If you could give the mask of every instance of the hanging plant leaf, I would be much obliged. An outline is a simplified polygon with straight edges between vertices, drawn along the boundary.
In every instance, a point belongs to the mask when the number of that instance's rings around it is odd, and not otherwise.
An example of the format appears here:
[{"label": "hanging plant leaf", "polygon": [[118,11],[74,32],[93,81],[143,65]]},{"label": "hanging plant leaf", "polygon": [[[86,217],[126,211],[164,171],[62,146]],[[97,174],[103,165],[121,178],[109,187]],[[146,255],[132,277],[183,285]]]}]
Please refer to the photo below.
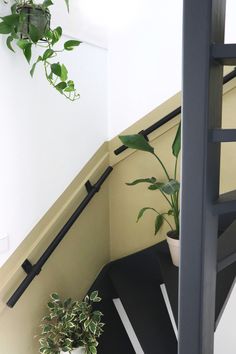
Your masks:
[{"label": "hanging plant leaf", "polygon": [[66,5],[67,9],[68,13],[69,11],[69,0],[65,0]]},{"label": "hanging plant leaf", "polygon": [[136,185],[140,183],[148,183],[152,184],[156,182],[156,178],[154,177],[150,177],[152,178],[146,178],[134,180],[133,182],[127,183],[126,184],[126,185],[131,186]]},{"label": "hanging plant leaf", "polygon": [[53,2],[50,0],[44,0],[42,4],[42,7],[44,10],[48,8],[48,7],[53,5]]},{"label": "hanging plant leaf", "polygon": [[67,92],[71,92],[75,91],[75,86],[73,81],[71,80],[70,79],[67,83],[67,88],[63,91]]},{"label": "hanging plant leaf", "polygon": [[131,135],[119,136],[119,137],[123,144],[129,148],[149,152],[153,154],[154,154],[154,148],[150,145],[149,144],[143,136],[139,134],[134,134],[136,135]]},{"label": "hanging plant leaf", "polygon": [[62,35],[62,28],[60,27],[58,27],[52,31],[49,31],[49,36],[51,36],[52,44],[53,45],[59,41]]},{"label": "hanging plant leaf", "polygon": [[160,215],[157,215],[155,222],[155,235],[156,235],[162,226],[163,224],[164,219],[162,214],[158,214]]},{"label": "hanging plant leaf", "polygon": [[70,40],[64,43],[64,49],[69,51],[74,49],[74,47],[78,46],[82,43],[80,41],[74,40]]},{"label": "hanging plant leaf", "polygon": [[68,77],[68,71],[64,64],[62,64],[61,67],[61,75],[60,77],[62,81],[66,81]]},{"label": "hanging plant leaf", "polygon": [[28,62],[29,64],[31,59],[32,53],[31,49],[32,47],[32,43],[27,43],[27,44],[23,50],[24,55],[26,59]]},{"label": "hanging plant leaf", "polygon": [[27,41],[29,40],[23,39],[19,39],[17,42],[17,44],[19,47],[20,48],[23,50],[29,42]]},{"label": "hanging plant leaf", "polygon": [[62,92],[67,86],[66,82],[61,82],[54,87],[57,89],[61,94]]},{"label": "hanging plant leaf", "polygon": [[4,22],[1,22],[0,25],[0,34],[10,34],[12,30],[12,26],[9,25]]},{"label": "hanging plant leaf", "polygon": [[49,49],[46,50],[43,55],[43,60],[46,60],[52,57],[54,53],[54,50],[53,50],[49,48]]},{"label": "hanging plant leaf", "polygon": [[38,28],[33,25],[34,24],[29,24],[29,34],[30,38],[35,44],[41,39],[43,35],[42,34],[38,29]]},{"label": "hanging plant leaf", "polygon": [[4,16],[6,17],[1,17],[2,20],[6,25],[11,26],[17,26],[19,22],[19,14],[11,14],[13,15]]},{"label": "hanging plant leaf", "polygon": [[61,65],[58,63],[53,63],[55,64],[51,64],[51,69],[52,73],[59,77],[61,77]]},{"label": "hanging plant leaf", "polygon": [[179,124],[176,135],[174,141],[172,145],[172,151],[173,155],[177,158],[179,154],[181,147],[181,124]]},{"label": "hanging plant leaf", "polygon": [[14,49],[13,49],[11,44],[14,39],[12,35],[10,35],[9,37],[8,35],[6,42],[7,46],[11,51],[15,52]]}]

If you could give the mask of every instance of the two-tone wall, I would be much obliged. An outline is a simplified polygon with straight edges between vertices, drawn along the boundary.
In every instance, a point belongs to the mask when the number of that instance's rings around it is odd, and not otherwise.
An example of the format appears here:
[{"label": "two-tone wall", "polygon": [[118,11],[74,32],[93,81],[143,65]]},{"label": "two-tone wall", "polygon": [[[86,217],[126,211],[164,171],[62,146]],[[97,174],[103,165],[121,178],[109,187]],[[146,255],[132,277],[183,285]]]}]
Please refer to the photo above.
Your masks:
[{"label": "two-tone wall", "polygon": [[[111,260],[119,258],[149,246],[164,238],[166,227],[158,236],[154,236],[154,215],[150,212],[137,224],[136,219],[139,209],[145,206],[151,206],[161,211],[165,210],[167,206],[157,191],[150,191],[143,185],[129,187],[124,183],[138,178],[154,176],[163,179],[163,175],[157,163],[152,156],[144,152],[127,151],[118,157],[112,152],[121,144],[117,137],[103,145],[66,190],[30,233],[0,270],[0,296],[1,300],[0,311],[0,341],[2,354],[36,354],[38,350],[38,338],[33,337],[39,333],[40,318],[44,315],[49,294],[54,291],[58,291],[61,295],[67,297],[82,298],[104,265]],[[86,192],[84,185],[88,179],[94,184],[109,164],[115,168],[109,178],[69,232],[65,239],[50,258],[40,274],[33,282],[13,309],[6,308],[5,303],[25,275],[20,266],[26,258],[34,263],[85,196]],[[168,123],[150,136],[150,142],[155,148],[156,152],[166,163],[169,171],[173,170],[173,158],[171,152],[171,146],[179,120],[177,116],[173,121]],[[225,144],[222,149],[222,167],[221,190],[226,191],[235,187],[236,162],[234,156],[235,144]],[[180,104],[180,95],[176,95],[153,111],[124,132],[124,134],[135,133],[147,127],[164,116]],[[234,126],[234,117],[236,90],[236,84],[235,80],[225,87],[223,115],[224,113],[224,126],[230,127]],[[227,172],[230,165],[230,173]]]}]

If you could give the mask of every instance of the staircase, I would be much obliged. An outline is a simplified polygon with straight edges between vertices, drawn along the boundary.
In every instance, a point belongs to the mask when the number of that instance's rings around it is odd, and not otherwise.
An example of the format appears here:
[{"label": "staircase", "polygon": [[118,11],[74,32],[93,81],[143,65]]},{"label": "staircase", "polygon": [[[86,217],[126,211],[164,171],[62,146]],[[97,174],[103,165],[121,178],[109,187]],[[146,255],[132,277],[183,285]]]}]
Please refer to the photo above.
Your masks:
[{"label": "staircase", "polygon": [[[166,240],[156,245],[116,261],[112,262],[105,267],[100,274],[90,290],[98,289],[103,298],[103,302],[97,306],[104,314],[105,330],[99,341],[98,354],[104,354],[177,354],[177,340],[170,314],[168,312],[168,306],[162,292],[161,287],[164,283],[168,297],[175,324],[178,324],[178,268],[172,265]],[[217,281],[216,297],[215,320],[215,327],[217,327],[233,286],[236,272],[236,262],[229,265],[218,272]],[[220,217],[218,245],[218,259],[224,258],[229,249],[235,248],[236,244],[236,238],[234,237],[236,233],[236,213],[231,213]],[[120,299],[139,342],[139,349],[132,344],[115,306],[113,299]]]}]

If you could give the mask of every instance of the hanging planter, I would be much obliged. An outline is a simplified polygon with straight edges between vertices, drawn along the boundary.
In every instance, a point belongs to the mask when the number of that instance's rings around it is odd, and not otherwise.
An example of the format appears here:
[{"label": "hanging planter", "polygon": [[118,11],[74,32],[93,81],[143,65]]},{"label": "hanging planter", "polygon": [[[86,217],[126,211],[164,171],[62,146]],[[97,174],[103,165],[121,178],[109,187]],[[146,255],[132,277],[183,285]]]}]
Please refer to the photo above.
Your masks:
[{"label": "hanging planter", "polygon": [[30,34],[33,27],[37,28],[38,33],[40,33],[41,40],[43,40],[44,34],[51,29],[50,28],[50,24],[51,16],[50,12],[47,8],[43,9],[42,6],[39,6],[27,4],[27,5],[18,6],[16,9],[16,13],[20,15],[20,19],[18,29],[18,31],[21,36],[21,38],[30,40],[31,36]]},{"label": "hanging planter", "polygon": [[[51,14],[49,8],[54,3],[50,0],[44,0],[42,4],[37,4],[32,0],[15,0],[15,3],[11,6],[9,15],[1,17],[0,28],[0,34],[7,35],[6,43],[8,48],[14,53],[16,49],[15,46],[21,49],[23,54],[27,61],[31,66],[30,74],[33,77],[37,65],[43,65],[45,76],[50,85],[54,87],[59,92],[64,96],[71,101],[77,100],[80,96],[76,88],[73,80],[69,79],[68,75],[68,71],[65,65],[55,60],[59,53],[66,51],[71,51],[82,43],[76,40],[69,40],[64,43],[62,48],[58,48],[63,32],[61,27],[59,26],[54,29],[50,27]],[[41,53],[31,65],[32,53],[32,49],[36,47],[41,50]],[[67,7],[69,6],[68,0],[65,0]]]}]

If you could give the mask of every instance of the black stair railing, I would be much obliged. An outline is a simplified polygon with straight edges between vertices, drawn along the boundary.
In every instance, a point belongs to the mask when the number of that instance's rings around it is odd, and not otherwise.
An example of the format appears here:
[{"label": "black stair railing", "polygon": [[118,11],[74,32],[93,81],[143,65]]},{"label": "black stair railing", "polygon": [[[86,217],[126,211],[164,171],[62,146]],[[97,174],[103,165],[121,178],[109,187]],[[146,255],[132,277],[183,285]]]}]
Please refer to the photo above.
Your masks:
[{"label": "black stair railing", "polygon": [[[140,132],[138,133],[142,135],[147,139],[147,136],[168,122],[172,120],[176,117],[181,113],[181,106],[179,106],[168,114],[155,123],[151,125],[151,126]],[[228,83],[230,81],[236,77],[236,68],[230,72],[230,73],[224,76],[223,83],[224,84]],[[129,149],[124,145],[122,145],[115,150],[114,149],[114,154],[117,155],[121,154],[123,152],[127,149]]]},{"label": "black stair railing", "polygon": [[7,302],[7,306],[13,308],[14,306],[25,291],[33,280],[41,271],[43,266],[51,255],[55,250],[62,240],[63,240],[67,233],[78,218],[94,196],[99,190],[101,186],[107,178],[113,169],[110,165],[94,185],[92,185],[89,180],[86,182],[85,187],[88,193],[81,203],[66,223],[62,228],[54,239],[36,263],[33,266],[27,258],[22,265],[22,267],[27,274],[27,275]]}]

